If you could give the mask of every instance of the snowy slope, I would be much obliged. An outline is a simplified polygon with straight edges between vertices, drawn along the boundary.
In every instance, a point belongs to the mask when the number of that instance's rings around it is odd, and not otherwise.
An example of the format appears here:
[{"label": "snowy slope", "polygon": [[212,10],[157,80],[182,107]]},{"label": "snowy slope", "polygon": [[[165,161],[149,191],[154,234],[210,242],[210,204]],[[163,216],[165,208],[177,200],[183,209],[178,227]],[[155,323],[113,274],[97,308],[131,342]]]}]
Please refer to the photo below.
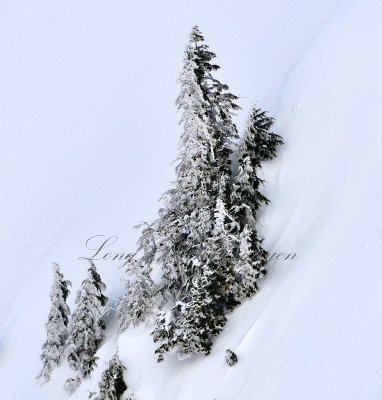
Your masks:
[{"label": "snowy slope", "polygon": [[[158,2],[106,1],[4,0],[0,5],[0,170],[1,270],[0,291],[0,386],[2,399],[59,400],[68,397],[61,387],[66,378],[74,375],[65,365],[53,374],[51,383],[40,388],[34,379],[40,369],[39,354],[44,338],[44,325],[49,308],[48,293],[51,280],[50,262],[59,261],[66,278],[74,281],[70,305],[86,271],[86,264],[77,257],[90,255],[84,243],[92,235],[119,236],[114,251],[133,251],[137,234],[131,226],[155,217],[159,195],[169,187],[179,131],[174,103],[177,92],[175,80],[181,64],[183,47],[192,24],[199,24],[222,67],[220,76],[241,98],[242,111],[236,120],[241,128],[251,101],[255,100],[277,118],[276,131],[286,139],[278,159],[266,166],[267,192],[272,201],[261,220],[268,250],[298,253],[297,261],[273,262],[259,294],[236,310],[209,357],[181,362],[171,359],[157,366],[148,326],[127,331],[118,339],[112,321],[99,354],[99,370],[71,398],[85,400],[117,345],[127,369],[126,378],[138,400],[327,399],[379,399],[382,387],[382,324],[378,317],[378,306],[381,302],[379,258],[382,238],[379,184],[382,172],[380,159],[382,118],[378,108],[382,90],[380,45],[382,4],[376,0],[322,1],[166,1]],[[111,300],[123,291],[123,272],[115,262],[99,263]],[[239,364],[231,369],[224,365],[224,352],[229,346],[239,355]]]}]

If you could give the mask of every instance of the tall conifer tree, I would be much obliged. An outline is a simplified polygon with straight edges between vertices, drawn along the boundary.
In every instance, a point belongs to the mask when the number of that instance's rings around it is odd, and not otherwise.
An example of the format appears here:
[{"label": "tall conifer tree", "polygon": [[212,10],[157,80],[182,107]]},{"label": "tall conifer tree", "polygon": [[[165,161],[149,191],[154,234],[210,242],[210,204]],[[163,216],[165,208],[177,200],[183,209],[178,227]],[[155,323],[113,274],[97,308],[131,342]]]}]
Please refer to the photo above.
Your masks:
[{"label": "tall conifer tree", "polygon": [[[183,66],[178,80],[181,89],[176,104],[181,113],[182,132],[180,137],[175,180],[171,189],[162,196],[164,205],[159,214],[159,218],[142,233],[139,249],[143,251],[143,257],[135,261],[141,270],[135,269],[135,275],[149,279],[148,293],[160,294],[160,298],[173,304],[171,310],[157,314],[152,337],[159,345],[156,351],[159,361],[163,360],[165,353],[176,354],[181,359],[196,354],[209,354],[213,338],[224,328],[227,313],[233,310],[242,298],[252,296],[257,290],[257,279],[265,274],[266,252],[262,247],[256,229],[257,209],[269,201],[258,191],[263,181],[257,176],[261,163],[274,157],[277,145],[281,144],[281,138],[269,131],[273,121],[261,110],[253,109],[238,150],[234,142],[237,137],[237,129],[231,118],[239,107],[235,103],[237,97],[229,92],[229,88],[214,77],[214,73],[219,67],[213,61],[216,55],[211,52],[198,28],[194,26],[184,53]],[[139,315],[148,315],[142,308],[147,302],[133,300],[134,293],[143,293],[139,284],[142,279],[136,279],[118,305],[128,311],[122,324],[130,321],[136,310]],[[162,268],[162,278],[159,285],[154,285],[150,277],[152,263],[158,263]],[[232,177],[231,155],[236,150],[238,154],[238,173]],[[155,308],[151,304],[147,309]]]},{"label": "tall conifer tree", "polygon": [[231,164],[230,155],[234,148],[233,139],[237,137],[236,128],[232,121],[233,112],[239,107],[233,102],[237,97],[228,92],[228,86],[220,83],[211,73],[220,67],[212,63],[215,56],[204,42],[204,38],[198,28],[194,27],[184,54],[183,67],[178,80],[181,88],[177,101],[178,108],[182,113],[181,121],[183,126],[183,131],[180,138],[178,160],[174,187],[164,195],[165,207],[161,210],[158,222],[159,249],[159,260],[163,267],[165,288],[175,297],[182,293],[189,291],[190,281],[195,272],[195,263],[199,263],[198,258],[207,238],[213,235],[213,219],[217,198],[221,197],[224,203],[230,202],[228,181],[231,173]]},{"label": "tall conifer tree", "polygon": [[232,247],[227,222],[232,222],[225,210],[229,208],[230,196],[228,183],[231,175],[231,163],[230,156],[234,149],[233,139],[237,137],[236,128],[232,121],[232,116],[238,106],[233,102],[238,98],[228,91],[228,86],[220,83],[211,73],[220,67],[212,63],[215,56],[204,42],[204,38],[198,28],[194,27],[191,33],[189,43],[186,47],[183,66],[179,80],[181,89],[177,104],[182,113],[183,132],[180,139],[178,163],[174,188],[166,194],[166,205],[159,215],[158,228],[160,241],[159,250],[159,258],[163,266],[163,288],[178,301],[172,310],[165,315],[159,314],[153,336],[155,341],[162,342],[157,351],[161,361],[165,352],[176,353],[181,359],[196,353],[208,354],[211,346],[211,338],[220,332],[225,322],[225,313],[233,309],[237,303],[233,296],[234,276]]}]

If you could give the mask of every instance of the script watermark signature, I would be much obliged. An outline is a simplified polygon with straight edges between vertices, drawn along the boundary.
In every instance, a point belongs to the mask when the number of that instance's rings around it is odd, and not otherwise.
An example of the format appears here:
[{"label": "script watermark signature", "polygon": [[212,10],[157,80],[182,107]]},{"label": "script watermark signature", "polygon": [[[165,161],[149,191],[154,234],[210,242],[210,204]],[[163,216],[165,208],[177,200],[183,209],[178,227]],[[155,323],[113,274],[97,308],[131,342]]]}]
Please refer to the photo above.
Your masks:
[{"label": "script watermark signature", "polygon": [[[77,258],[81,260],[100,261],[100,260],[118,262],[118,268],[123,268],[127,266],[132,258],[134,254],[126,252],[115,251],[115,245],[119,239],[116,235],[111,236],[101,235],[95,235],[88,238],[85,244],[87,250],[91,252],[89,256],[82,256]],[[111,248],[113,248],[113,252]]]},{"label": "script watermark signature", "polygon": [[[109,236],[100,234],[102,235],[93,235],[86,240],[85,245],[90,254],[87,256],[81,256],[77,258],[81,260],[100,261],[109,261],[117,264],[117,268],[123,268],[128,265],[134,256],[134,254],[130,252],[120,251],[116,251],[116,244],[119,239],[116,235]],[[268,254],[267,261],[276,261],[280,262],[285,261],[293,261],[297,259],[297,254],[294,252],[287,252],[273,252]]]}]

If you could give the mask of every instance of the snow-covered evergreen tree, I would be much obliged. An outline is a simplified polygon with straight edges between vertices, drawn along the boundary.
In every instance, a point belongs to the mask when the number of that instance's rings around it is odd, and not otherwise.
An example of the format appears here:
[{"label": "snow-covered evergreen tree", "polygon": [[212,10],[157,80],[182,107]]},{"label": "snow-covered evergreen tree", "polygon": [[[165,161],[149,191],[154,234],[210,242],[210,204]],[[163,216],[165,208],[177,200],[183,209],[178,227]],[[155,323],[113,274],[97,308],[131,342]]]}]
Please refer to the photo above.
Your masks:
[{"label": "snow-covered evergreen tree", "polygon": [[136,326],[146,320],[147,316],[157,308],[158,303],[155,291],[155,286],[149,274],[145,271],[137,271],[136,278],[133,282],[128,281],[126,285],[126,290],[119,300],[116,307],[117,312],[117,316],[119,320],[119,327],[120,331],[125,330],[129,325]]},{"label": "snow-covered evergreen tree", "polygon": [[208,122],[206,111],[208,104],[204,98],[202,90],[197,81],[195,71],[198,67],[195,60],[196,56],[191,44],[185,48],[184,66],[179,79],[181,86],[181,92],[177,100],[178,108],[182,110],[182,121],[184,129],[180,139],[179,148],[178,164],[176,170],[176,176],[175,187],[165,194],[165,208],[161,210],[158,223],[160,260],[162,265],[164,277],[162,281],[172,296],[178,296],[178,290],[187,291],[188,282],[191,275],[189,271],[192,266],[189,261],[195,251],[188,245],[193,239],[194,227],[192,226],[197,218],[205,220],[204,230],[212,229],[208,220],[211,214],[208,208],[210,202],[208,192],[212,190],[212,176],[213,140],[208,128]]},{"label": "snow-covered evergreen tree", "polygon": [[178,79],[181,89],[177,101],[178,108],[182,113],[181,121],[183,126],[183,131],[180,138],[178,161],[176,169],[176,178],[173,188],[165,194],[165,207],[161,210],[158,222],[159,242],[159,260],[162,264],[164,277],[163,282],[173,297],[179,297],[179,292],[187,292],[195,269],[193,261],[198,254],[202,243],[213,234],[213,216],[217,198],[220,194],[225,202],[229,201],[228,185],[224,185],[224,193],[221,193],[221,181],[226,183],[230,180],[231,166],[230,155],[234,148],[233,140],[237,135],[236,128],[232,121],[232,113],[239,107],[233,102],[237,97],[228,92],[228,86],[220,83],[211,73],[219,67],[211,62],[215,56],[204,42],[204,38],[198,28],[194,27],[191,33],[189,43],[185,49],[183,68]]},{"label": "snow-covered evergreen tree", "polygon": [[267,252],[261,247],[261,243],[257,237],[257,233],[250,227],[246,225],[240,234],[239,249],[239,255],[235,265],[236,281],[237,281],[235,293],[238,298],[249,297],[256,293],[258,289],[257,280],[265,275],[266,271],[265,268]]},{"label": "snow-covered evergreen tree", "polygon": [[64,389],[70,394],[74,393],[81,383],[81,379],[78,375],[76,378],[71,378],[67,379],[64,385]]},{"label": "snow-covered evergreen tree", "polygon": [[275,157],[277,146],[283,143],[281,137],[269,131],[273,124],[273,119],[267,116],[265,111],[257,108],[253,107],[247,122],[246,128],[238,148],[238,171],[233,183],[231,198],[232,206],[232,213],[240,225],[240,231],[244,229],[245,224],[254,227],[256,219],[256,211],[263,205],[268,204],[268,199],[259,191],[264,181],[258,177],[262,161],[272,160]]},{"label": "snow-covered evergreen tree", "polygon": [[70,367],[79,371],[82,377],[88,377],[95,365],[96,361],[95,354],[103,338],[103,330],[105,326],[102,316],[107,299],[103,293],[106,288],[92,261],[88,271],[88,277],[83,281],[80,289],[78,292],[76,300],[76,307],[69,325],[69,335],[67,345],[67,357]]},{"label": "snow-covered evergreen tree", "polygon": [[276,147],[282,143],[281,137],[269,131],[273,124],[273,119],[267,116],[264,111],[253,107],[247,123],[245,131],[238,148],[238,171],[233,181],[231,197],[231,214],[237,223],[236,228],[238,243],[234,251],[236,260],[235,268],[237,283],[236,294],[240,297],[248,297],[254,294],[258,288],[256,281],[266,273],[265,267],[268,253],[262,248],[262,239],[258,236],[256,228],[257,211],[263,205],[267,205],[270,201],[259,191],[264,182],[259,176],[262,161],[270,160],[276,156]]},{"label": "snow-covered evergreen tree", "polygon": [[200,248],[201,252],[195,264],[198,268],[191,279],[190,290],[186,292],[169,312],[159,314],[155,323],[155,328],[152,334],[154,341],[161,343],[156,352],[158,356],[158,361],[162,361],[165,353],[176,354],[180,360],[194,355],[201,354],[207,355],[211,352],[212,338],[220,333],[226,322],[226,313],[233,310],[238,303],[235,297],[235,291],[236,285],[234,269],[231,239],[226,229],[226,220],[228,215],[222,199],[218,199],[214,212],[213,231],[211,235]]},{"label": "snow-covered evergreen tree", "polygon": [[258,190],[262,182],[256,174],[261,162],[272,158],[281,139],[268,131],[273,123],[262,111],[254,109],[250,117],[245,134],[240,144],[237,176],[232,180],[231,156],[236,147],[233,140],[237,137],[237,129],[231,118],[238,107],[235,103],[237,97],[230,93],[227,85],[220,83],[212,74],[219,68],[213,61],[215,54],[211,52],[198,28],[194,27],[184,53],[183,66],[179,79],[181,89],[177,101],[177,107],[182,112],[181,121],[183,129],[180,139],[175,181],[172,188],[162,196],[164,206],[159,213],[159,218],[145,229],[140,240],[139,250],[143,251],[143,257],[133,260],[135,266],[129,270],[134,271],[137,279],[128,285],[127,291],[117,306],[122,329],[131,322],[136,323],[146,316],[156,305],[148,297],[154,286],[150,278],[151,266],[154,261],[162,266],[162,279],[156,293],[160,293],[163,299],[176,304],[168,311],[158,313],[152,334],[154,341],[160,343],[156,352],[160,362],[166,352],[177,354],[179,358],[186,358],[194,354],[209,354],[212,340],[223,328],[226,321],[226,314],[234,309],[239,303],[238,299],[252,295],[257,289],[256,280],[265,273],[266,251],[262,249],[256,230],[256,212],[259,206],[268,201]]},{"label": "snow-covered evergreen tree", "polygon": [[71,285],[70,281],[64,280],[63,274],[60,272],[60,268],[57,263],[53,263],[53,284],[50,292],[51,308],[48,317],[48,321],[46,324],[47,338],[42,348],[41,360],[44,363],[41,371],[37,378],[41,378],[48,382],[53,369],[58,366],[63,355],[64,346],[67,335],[67,327],[70,313],[69,308],[66,302],[69,292],[68,286]]},{"label": "snow-covered evergreen tree", "polygon": [[124,380],[123,372],[125,368],[121,362],[117,354],[109,361],[109,362],[107,367],[102,374],[101,380],[98,384],[99,388],[99,394],[95,398],[95,400],[120,400],[127,388],[127,386]]},{"label": "snow-covered evergreen tree", "polygon": [[127,272],[134,275],[134,279],[127,282],[125,292],[118,301],[116,307],[117,316],[119,320],[119,329],[123,332],[130,324],[134,326],[145,321],[150,314],[158,311],[158,307],[161,302],[161,295],[158,291],[156,286],[152,280],[150,275],[152,268],[152,264],[155,258],[157,250],[156,246],[155,229],[155,224],[142,223],[134,228],[139,228],[144,227],[138,242],[137,252],[131,256],[128,267]]},{"label": "snow-covered evergreen tree", "polygon": [[238,363],[238,358],[237,356],[232,350],[228,349],[226,351],[225,358],[226,362],[229,366],[233,366]]},{"label": "snow-covered evergreen tree", "polygon": [[141,235],[138,240],[137,245],[137,252],[135,253],[135,257],[131,259],[132,271],[136,271],[138,268],[143,271],[150,273],[152,268],[152,263],[154,262],[157,251],[156,237],[157,223],[156,221],[153,223],[149,224],[145,222],[138,225],[133,228],[138,229],[142,229]]},{"label": "snow-covered evergreen tree", "polygon": [[274,118],[268,117],[266,112],[254,106],[252,109],[247,126],[247,128],[243,138],[243,147],[241,151],[242,153],[246,152],[250,155],[255,153],[258,163],[269,160],[271,160],[276,157],[277,147],[283,143],[282,138],[278,135],[270,131],[274,123]]},{"label": "snow-covered evergreen tree", "polygon": [[162,289],[178,302],[167,314],[159,314],[152,334],[155,341],[162,342],[157,350],[159,360],[163,359],[163,354],[167,352],[176,353],[181,359],[197,353],[209,354],[212,342],[211,338],[220,332],[225,322],[225,314],[234,308],[237,303],[234,297],[235,276],[231,240],[236,239],[230,234],[227,222],[233,222],[226,210],[230,200],[229,183],[231,172],[231,163],[230,156],[234,149],[233,139],[237,136],[236,126],[232,122],[233,112],[239,107],[233,102],[238,98],[228,91],[228,86],[220,83],[211,73],[219,67],[211,62],[215,56],[204,42],[204,38],[198,28],[194,27],[185,51],[183,67],[179,79],[181,90],[177,102],[178,107],[182,112],[183,131],[180,138],[178,162],[174,187],[165,196],[166,203],[160,214],[158,222],[158,259],[163,269]]},{"label": "snow-covered evergreen tree", "polygon": [[[204,37],[196,25],[192,30],[189,44],[193,49],[195,56],[195,62],[197,67],[194,71],[199,85],[207,102],[206,112],[209,124],[208,128],[213,140],[212,156],[210,160],[213,164],[216,172],[212,176],[217,184],[215,188],[217,194],[219,182],[222,178],[228,183],[231,172],[231,161],[229,155],[235,150],[235,146],[232,140],[238,137],[236,125],[233,123],[232,118],[234,111],[240,108],[235,102],[238,98],[230,92],[228,85],[221,83],[217,78],[213,76],[212,72],[221,68],[217,65],[211,63],[216,56],[205,43]],[[227,201],[227,199],[222,200]]]},{"label": "snow-covered evergreen tree", "polygon": [[[213,308],[208,306],[213,302],[210,293],[210,272],[205,265],[200,276],[195,279],[193,286],[191,290],[188,302],[178,301],[174,307],[169,311],[159,313],[155,322],[156,324],[153,334],[154,341],[161,343],[156,352],[158,356],[158,362],[163,361],[165,353],[176,354],[179,359],[184,359],[196,354],[209,354],[212,344],[212,328],[216,335],[223,327],[226,321],[223,310],[214,316],[212,322],[210,313],[213,312]],[[219,327],[217,322],[219,319]]]}]

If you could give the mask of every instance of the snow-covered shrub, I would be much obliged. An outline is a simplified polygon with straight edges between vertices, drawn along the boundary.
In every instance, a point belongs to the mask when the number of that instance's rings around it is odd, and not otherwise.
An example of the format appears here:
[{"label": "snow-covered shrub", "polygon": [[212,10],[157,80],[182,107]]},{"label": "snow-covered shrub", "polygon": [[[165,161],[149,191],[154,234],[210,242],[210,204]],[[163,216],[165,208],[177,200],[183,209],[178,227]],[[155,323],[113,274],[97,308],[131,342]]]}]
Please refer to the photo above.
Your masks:
[{"label": "snow-covered shrub", "polygon": [[69,393],[71,394],[79,387],[81,383],[81,378],[80,377],[76,377],[76,378],[68,378],[64,385],[64,389]]},{"label": "snow-covered shrub", "polygon": [[225,354],[225,358],[226,362],[229,366],[233,366],[238,362],[238,358],[237,356],[232,350],[228,349],[227,349]]}]

